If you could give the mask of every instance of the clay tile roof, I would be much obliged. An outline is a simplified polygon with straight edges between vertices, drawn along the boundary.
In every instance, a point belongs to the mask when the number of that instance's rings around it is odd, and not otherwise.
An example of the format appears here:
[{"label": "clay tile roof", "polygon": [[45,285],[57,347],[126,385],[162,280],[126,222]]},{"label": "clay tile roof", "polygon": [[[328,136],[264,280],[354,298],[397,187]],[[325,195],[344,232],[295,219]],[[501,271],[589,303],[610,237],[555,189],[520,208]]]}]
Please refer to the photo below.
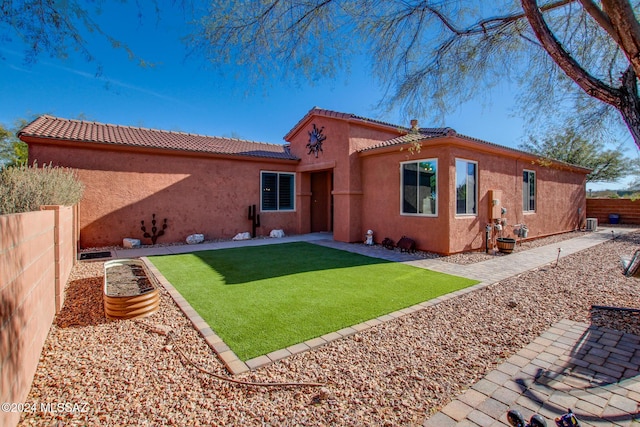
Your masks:
[{"label": "clay tile roof", "polygon": [[364,117],[349,113],[342,113],[317,107],[313,107],[303,118],[299,120],[293,128],[285,135],[284,139],[288,140],[301,124],[303,124],[310,116],[315,115],[329,117],[339,119],[380,125],[404,132],[409,131],[409,128],[407,128],[389,123]]},{"label": "clay tile roof", "polygon": [[[535,160],[539,156],[525,151],[497,144],[476,138],[457,133],[454,129],[447,127],[442,128],[419,128],[417,132],[410,132],[406,134],[386,141],[382,141],[377,144],[363,148],[357,151],[362,152],[386,147],[408,143],[424,141],[433,138],[447,136],[456,136],[483,145],[497,149],[508,151],[528,156]],[[583,171],[590,172],[591,170],[582,166],[574,165],[561,161],[550,159],[556,164],[566,166]]]},{"label": "clay tile roof", "polygon": [[45,115],[38,118],[18,132],[19,137],[25,136],[56,140],[63,140],[92,143],[165,149],[170,150],[216,154],[221,154],[291,160],[299,160],[291,154],[285,145],[256,142],[230,138],[214,137],[195,134],[107,124],[85,121],[64,119]]},{"label": "clay tile roof", "polygon": [[365,151],[390,146],[398,145],[408,143],[421,141],[432,138],[444,136],[454,136],[458,134],[454,129],[446,127],[444,128],[421,128],[416,132],[411,132],[406,134],[389,140],[383,141],[377,144],[363,148],[358,151]]}]

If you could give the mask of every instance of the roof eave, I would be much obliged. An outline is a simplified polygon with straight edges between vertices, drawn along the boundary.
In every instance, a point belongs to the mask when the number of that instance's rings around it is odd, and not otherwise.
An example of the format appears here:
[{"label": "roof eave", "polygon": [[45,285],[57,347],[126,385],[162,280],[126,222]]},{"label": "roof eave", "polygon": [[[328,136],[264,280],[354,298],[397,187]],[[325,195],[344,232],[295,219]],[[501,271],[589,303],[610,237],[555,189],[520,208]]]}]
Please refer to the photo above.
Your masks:
[{"label": "roof eave", "polygon": [[317,107],[313,107],[298,123],[282,138],[289,143],[299,132],[303,130],[314,117],[322,117],[361,125],[374,128],[382,129],[388,131],[394,131],[400,133],[408,133],[411,129],[391,124],[366,118],[347,113],[342,113],[331,110],[321,109]]},{"label": "roof eave", "polygon": [[296,157],[261,156],[241,153],[220,153],[194,150],[158,147],[133,145],[90,141],[52,138],[28,135],[20,132],[19,137],[22,141],[28,144],[56,145],[58,146],[73,147],[97,150],[105,150],[122,151],[142,153],[153,153],[165,155],[210,158],[220,158],[238,160],[265,161],[280,163],[297,163],[301,160]]},{"label": "roof eave", "polygon": [[[491,152],[500,152],[510,157],[515,157],[521,159],[527,159],[536,162],[540,162],[543,157],[526,151],[504,146],[486,141],[476,138],[461,134],[456,135],[462,140],[469,141],[471,144],[478,145],[484,148],[484,151]],[[567,168],[587,174],[592,172],[593,170],[582,166],[576,165],[553,159],[545,159],[547,160],[557,167]]]},{"label": "roof eave", "polygon": [[[415,141],[401,142],[378,147],[366,148],[360,151],[359,155],[363,157],[401,151],[406,147],[409,147],[416,143],[427,143],[432,146],[437,145],[444,145],[452,142],[457,145],[470,146],[477,150],[489,153],[500,154],[505,156],[539,163],[542,157],[534,154],[488,142],[475,138],[460,134],[454,135],[446,135],[426,137]],[[591,173],[591,169],[551,159],[547,159],[555,166],[586,174]]]}]

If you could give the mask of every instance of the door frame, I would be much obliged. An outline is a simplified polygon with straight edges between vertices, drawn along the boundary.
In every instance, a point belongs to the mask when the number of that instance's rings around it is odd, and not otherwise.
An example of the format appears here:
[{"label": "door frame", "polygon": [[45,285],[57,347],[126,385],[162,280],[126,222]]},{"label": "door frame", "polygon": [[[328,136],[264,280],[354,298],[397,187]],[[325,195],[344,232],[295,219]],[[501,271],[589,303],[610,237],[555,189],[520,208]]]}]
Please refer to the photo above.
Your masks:
[{"label": "door frame", "polygon": [[[333,232],[334,213],[333,190],[333,182],[334,174],[332,169],[327,170],[323,170],[310,172],[310,189],[311,196],[310,200],[309,221],[311,232],[317,232],[324,231]],[[320,186],[324,186],[321,196],[325,199],[319,204],[314,203],[314,184]],[[317,206],[326,212],[320,214],[320,221],[325,224],[318,224],[314,217],[318,212],[315,207]]]}]

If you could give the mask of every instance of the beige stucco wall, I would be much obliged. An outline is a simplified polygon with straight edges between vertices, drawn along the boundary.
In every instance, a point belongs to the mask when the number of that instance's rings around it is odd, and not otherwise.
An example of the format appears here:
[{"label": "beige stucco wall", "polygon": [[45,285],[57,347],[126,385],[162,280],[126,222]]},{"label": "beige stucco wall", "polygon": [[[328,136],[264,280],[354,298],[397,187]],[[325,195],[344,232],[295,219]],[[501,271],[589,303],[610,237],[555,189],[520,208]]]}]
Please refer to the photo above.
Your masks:
[{"label": "beige stucco wall", "polygon": [[[362,214],[364,227],[361,231],[362,237],[368,229],[374,230],[374,240],[379,243],[385,238],[389,238],[396,242],[403,236],[409,237],[416,241],[417,248],[443,253],[447,251],[449,240],[449,225],[450,219],[447,213],[450,200],[449,191],[443,191],[448,185],[448,178],[446,164],[448,155],[444,146],[424,148],[418,153],[412,153],[397,146],[380,153],[370,152],[362,157],[364,186],[367,195],[363,208]],[[437,158],[438,199],[436,208],[437,216],[418,216],[401,214],[401,177],[400,166],[403,162]]]},{"label": "beige stucco wall", "polygon": [[[93,144],[63,146],[30,143],[29,152],[31,159],[38,159],[38,163],[48,163],[77,169],[79,178],[86,187],[80,210],[80,243],[82,248],[121,245],[123,238],[140,238],[143,244],[150,244],[152,240],[142,237],[141,220],[150,231],[152,216],[155,212],[159,227],[167,218],[167,228],[164,235],[158,238],[157,243],[184,242],[188,234],[203,233],[206,239],[229,238],[240,232],[251,231],[251,222],[247,218],[249,205],[260,205],[260,171],[280,171],[295,172],[296,161],[255,160],[244,157],[216,157],[192,156],[155,150],[139,150],[98,147]],[[257,229],[257,235],[268,235],[272,229],[283,229],[288,234],[298,233],[296,212],[260,212],[262,226]]]},{"label": "beige stucco wall", "polygon": [[[310,187],[308,181],[308,173],[326,170],[333,172],[333,234],[335,240],[349,242],[362,241],[362,213],[365,196],[362,179],[362,164],[357,150],[401,135],[399,131],[389,130],[379,126],[365,126],[358,121],[352,122],[320,115],[315,115],[298,125],[297,131],[290,135],[291,153],[301,159],[298,169],[301,184],[300,204],[301,208],[299,220],[302,230],[309,230],[310,206]],[[316,159],[315,154],[308,154],[309,132],[313,129],[313,125],[322,130],[325,139],[322,146],[323,150]]]},{"label": "beige stucco wall", "polygon": [[[300,161],[198,155],[149,149],[117,148],[94,144],[63,143],[59,146],[30,142],[30,157],[40,162],[76,168],[87,189],[81,204],[81,245],[85,247],[121,244],[124,237],[142,238],[140,223],[143,219],[148,227],[154,212],[159,224],[167,217],[167,233],[158,239],[158,243],[183,241],[188,234],[203,233],[207,239],[232,237],[239,232],[251,231],[251,223],[247,218],[248,205],[260,205],[260,171],[296,172],[296,207],[294,212],[261,212],[261,225],[257,235],[267,235],[274,228],[284,229],[286,234],[308,233],[311,229],[311,173],[329,171],[333,182],[329,205],[333,205],[333,235],[335,240],[349,242],[363,241],[367,229],[374,229],[377,243],[387,236],[396,241],[405,235],[416,240],[418,248],[445,254],[483,249],[485,244],[485,227],[489,221],[490,190],[501,190],[501,205],[507,209],[505,237],[512,235],[514,224],[527,223],[530,239],[580,228],[585,218],[585,171],[557,164],[543,165],[530,155],[468,138],[453,135],[425,140],[420,151],[413,152],[399,145],[360,151],[401,135],[403,131],[380,123],[310,113],[287,136],[291,151]],[[433,217],[404,215],[400,213],[400,162],[434,158],[438,160],[438,198],[437,215]],[[455,162],[457,158],[478,162],[478,211],[476,215],[458,216],[455,212]],[[522,172],[524,168],[536,172],[537,205],[535,213],[522,213]],[[315,125],[326,138],[318,156],[308,152],[309,133]]]},{"label": "beige stucco wall", "polygon": [[[358,172],[351,169],[354,167],[353,160],[356,155],[350,152],[349,139],[349,126],[347,122],[326,117],[317,117],[302,126],[300,130],[290,141],[292,154],[301,159],[298,169],[301,175],[303,197],[301,199],[302,208],[300,220],[303,230],[309,230],[311,195],[307,174],[318,171],[329,170],[333,172],[333,189],[332,193],[334,206],[333,212],[334,218],[334,239],[342,241],[351,241],[354,230],[360,230],[359,217],[353,213],[359,211],[360,200],[362,196],[362,190]],[[314,153],[309,154],[306,145],[309,140],[309,132],[313,129],[313,125],[320,129],[326,137],[322,146],[322,150],[316,159]]]},{"label": "beige stucco wall", "polygon": [[[566,168],[560,169],[556,166],[544,166],[528,157],[504,155],[502,156],[488,152],[473,150],[468,148],[452,146],[448,162],[450,183],[449,189],[452,199],[450,218],[452,238],[448,252],[453,253],[484,248],[484,229],[489,220],[490,201],[489,190],[499,190],[502,195],[500,206],[506,208],[506,214],[501,216],[507,220],[507,225],[502,234],[506,237],[514,237],[514,226],[525,223],[529,229],[528,238],[541,237],[577,229],[584,225],[586,207],[585,197],[586,173],[580,173]],[[455,215],[455,158],[478,161],[478,215],[469,217]],[[523,170],[534,171],[536,176],[536,212],[522,212]]]},{"label": "beige stucco wall", "polygon": [[[74,207],[48,206],[47,210],[0,216],[0,402],[23,403],[28,395],[44,343],[55,315],[62,307],[66,285],[76,258],[74,230]],[[0,416],[0,426],[12,426],[18,423],[20,412],[1,411]]]},{"label": "beige stucco wall", "polygon": [[[394,147],[378,152],[364,152],[362,159],[364,197],[361,234],[372,228],[376,234],[375,240],[379,242],[386,236],[396,241],[404,235],[413,238],[419,248],[445,254],[485,249],[485,227],[489,222],[490,199],[489,190],[498,190],[502,192],[501,206],[506,208],[507,227],[503,233],[504,237],[512,237],[515,224],[525,223],[529,229],[529,239],[576,229],[583,225],[585,214],[585,174],[566,169],[559,169],[532,162],[531,158],[498,153],[483,149],[473,149],[473,145],[454,137],[446,137],[425,143],[419,152],[413,153]],[[434,158],[438,160],[438,197],[437,216],[431,217],[404,215],[400,214],[400,162]],[[478,178],[478,206],[476,215],[456,215],[456,159],[460,159],[477,162]],[[536,211],[532,213],[522,213],[522,173],[524,169],[536,171]]]},{"label": "beige stucco wall", "polygon": [[[367,230],[374,230],[376,243],[387,237],[397,242],[404,235],[415,239],[418,248],[444,254],[485,249],[485,227],[489,222],[490,190],[499,190],[502,194],[501,206],[506,208],[507,226],[502,234],[506,237],[513,236],[514,225],[524,223],[529,227],[529,239],[576,229],[583,225],[585,214],[585,172],[559,165],[541,166],[533,156],[463,137],[454,136],[442,137],[424,141],[419,151],[410,151],[408,145],[399,145],[363,151],[358,151],[402,135],[400,130],[373,122],[365,123],[359,120],[346,120],[319,114],[310,114],[289,135],[292,153],[301,158],[298,170],[301,184],[299,220],[300,230],[308,230],[310,190],[308,183],[308,173],[318,170],[329,170],[334,172],[334,238],[339,241],[352,242],[363,241]],[[437,215],[431,217],[400,214],[400,163],[422,159],[438,159],[438,190]],[[478,176],[478,206],[476,215],[462,216],[456,215],[456,158],[477,162]],[[537,204],[535,213],[522,213],[522,173],[524,169],[536,171]],[[313,125],[322,129],[326,137],[322,152],[317,156],[307,154],[306,144]]]}]

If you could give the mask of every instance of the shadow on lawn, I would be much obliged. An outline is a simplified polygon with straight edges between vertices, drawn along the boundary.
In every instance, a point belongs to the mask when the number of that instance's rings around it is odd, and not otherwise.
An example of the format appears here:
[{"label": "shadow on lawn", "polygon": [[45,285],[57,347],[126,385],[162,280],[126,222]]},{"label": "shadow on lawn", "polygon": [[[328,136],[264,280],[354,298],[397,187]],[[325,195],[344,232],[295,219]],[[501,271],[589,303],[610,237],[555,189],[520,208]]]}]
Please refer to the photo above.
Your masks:
[{"label": "shadow on lawn", "polygon": [[302,242],[227,249],[221,250],[195,252],[191,253],[218,273],[227,285],[240,284],[260,280],[322,270],[330,270],[392,263],[389,261]]}]

